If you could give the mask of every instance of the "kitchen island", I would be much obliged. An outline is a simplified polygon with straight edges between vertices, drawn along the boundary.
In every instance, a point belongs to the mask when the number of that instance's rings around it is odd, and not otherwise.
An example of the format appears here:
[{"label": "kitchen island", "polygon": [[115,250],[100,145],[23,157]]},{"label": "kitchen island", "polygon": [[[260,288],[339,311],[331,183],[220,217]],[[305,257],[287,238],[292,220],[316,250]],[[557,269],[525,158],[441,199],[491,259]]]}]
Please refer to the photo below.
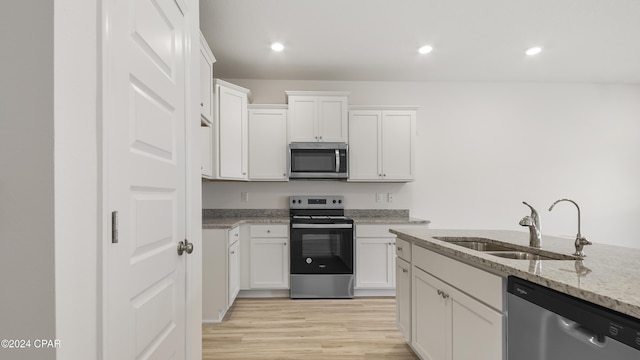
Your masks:
[{"label": "kitchen island", "polygon": [[[455,230],[433,229],[406,229],[394,228],[389,231],[401,238],[416,245],[485,270],[505,277],[511,275],[518,277],[634,317],[640,319],[640,250],[596,243],[585,248],[586,257],[582,260],[519,260],[502,258],[435,239],[434,237],[458,237],[462,238],[479,237],[525,246],[529,245],[529,233],[505,230]],[[548,236],[542,236],[541,249],[564,254],[572,254],[574,250],[573,243],[574,239]]]}]

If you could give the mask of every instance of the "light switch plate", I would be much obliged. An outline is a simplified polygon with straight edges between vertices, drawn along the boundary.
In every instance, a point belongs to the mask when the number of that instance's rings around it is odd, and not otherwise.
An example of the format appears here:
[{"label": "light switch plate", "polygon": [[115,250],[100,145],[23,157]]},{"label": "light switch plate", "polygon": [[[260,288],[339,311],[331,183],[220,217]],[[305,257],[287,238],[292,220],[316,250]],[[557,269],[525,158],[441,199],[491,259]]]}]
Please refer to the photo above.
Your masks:
[{"label": "light switch plate", "polygon": [[387,200],[389,203],[393,202],[393,193],[387,193]]},{"label": "light switch plate", "polygon": [[382,200],[383,193],[378,193],[374,194],[376,195],[376,202],[381,202]]},{"label": "light switch plate", "polygon": [[248,192],[241,192],[241,202],[248,202]]}]

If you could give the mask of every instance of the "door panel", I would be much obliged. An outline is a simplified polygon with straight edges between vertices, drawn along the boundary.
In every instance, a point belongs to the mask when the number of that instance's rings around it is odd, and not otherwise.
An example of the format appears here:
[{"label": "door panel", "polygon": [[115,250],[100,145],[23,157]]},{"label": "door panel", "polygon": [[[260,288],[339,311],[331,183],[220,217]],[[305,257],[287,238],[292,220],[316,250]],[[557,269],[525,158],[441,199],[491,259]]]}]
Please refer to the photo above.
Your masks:
[{"label": "door panel", "polygon": [[185,181],[186,177],[185,138],[185,55],[184,50],[186,31],[183,10],[173,0],[148,0],[122,1],[110,0],[105,3],[106,9],[104,99],[106,209],[118,212],[118,242],[109,244],[106,249],[105,330],[104,357],[110,359],[185,359],[185,256],[177,256],[176,244],[185,238]]}]

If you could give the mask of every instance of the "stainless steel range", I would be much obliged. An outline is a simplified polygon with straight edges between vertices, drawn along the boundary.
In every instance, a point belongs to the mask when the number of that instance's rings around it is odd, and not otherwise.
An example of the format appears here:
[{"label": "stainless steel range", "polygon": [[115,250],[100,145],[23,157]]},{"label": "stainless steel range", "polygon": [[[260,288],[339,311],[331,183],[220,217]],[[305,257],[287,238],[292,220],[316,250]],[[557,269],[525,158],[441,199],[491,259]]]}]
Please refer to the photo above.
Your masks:
[{"label": "stainless steel range", "polygon": [[354,291],[354,237],[355,226],[353,220],[344,217],[344,200],[342,196],[290,196],[290,209],[290,298],[352,298]]}]

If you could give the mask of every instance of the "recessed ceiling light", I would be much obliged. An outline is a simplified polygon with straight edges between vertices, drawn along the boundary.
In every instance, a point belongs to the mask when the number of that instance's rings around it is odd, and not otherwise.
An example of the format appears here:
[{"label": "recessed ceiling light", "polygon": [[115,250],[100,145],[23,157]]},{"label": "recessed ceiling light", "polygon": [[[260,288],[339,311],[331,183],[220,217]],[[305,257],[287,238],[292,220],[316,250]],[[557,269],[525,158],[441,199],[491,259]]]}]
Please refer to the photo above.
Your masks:
[{"label": "recessed ceiling light", "polygon": [[424,45],[418,49],[418,52],[421,54],[427,54],[433,51],[433,47],[429,45]]},{"label": "recessed ceiling light", "polygon": [[525,53],[527,54],[525,55],[532,56],[538,54],[542,51],[542,48],[540,47],[534,47],[527,49]]},{"label": "recessed ceiling light", "polygon": [[271,45],[271,49],[274,51],[279,52],[283,50],[284,49],[284,45],[280,43],[274,43]]}]

